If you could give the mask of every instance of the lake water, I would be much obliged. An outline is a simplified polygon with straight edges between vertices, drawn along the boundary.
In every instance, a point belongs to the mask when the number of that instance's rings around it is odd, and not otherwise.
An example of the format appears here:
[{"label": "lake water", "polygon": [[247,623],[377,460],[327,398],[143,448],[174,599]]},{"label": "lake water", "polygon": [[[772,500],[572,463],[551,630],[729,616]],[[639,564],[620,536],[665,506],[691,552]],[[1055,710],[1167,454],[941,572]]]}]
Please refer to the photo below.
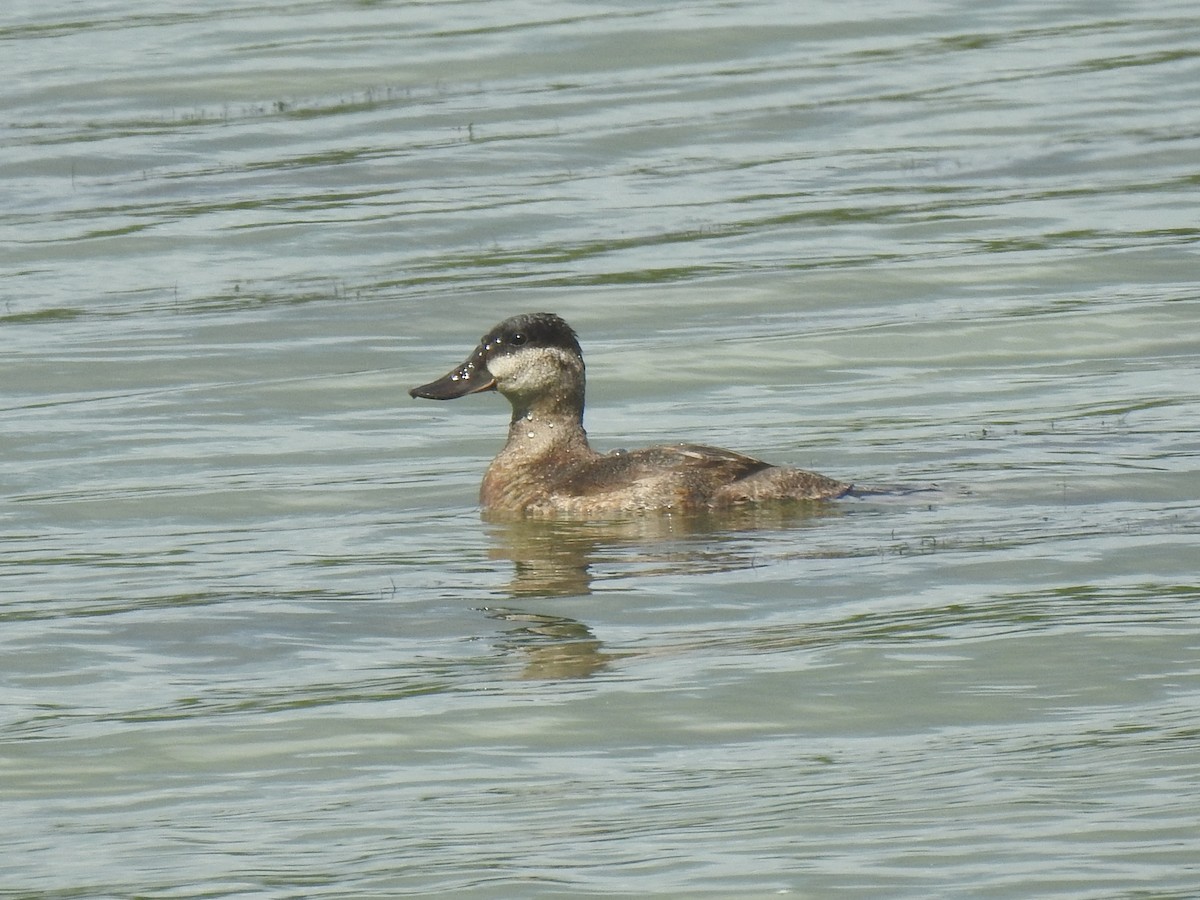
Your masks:
[{"label": "lake water", "polygon": [[[756,896],[1182,898],[1200,894],[1200,16],[1193,3],[622,2],[118,2],[8,3],[0,16],[4,208],[0,209],[0,894],[16,897]],[[448,371],[499,318],[540,308],[558,311],[579,330],[590,368],[589,432],[600,450],[682,439],[725,446],[856,482],[940,486],[931,494],[708,518],[654,517],[613,524],[486,522],[476,510],[477,483],[504,436],[508,406],[493,394],[442,404],[409,400],[405,390]]]}]

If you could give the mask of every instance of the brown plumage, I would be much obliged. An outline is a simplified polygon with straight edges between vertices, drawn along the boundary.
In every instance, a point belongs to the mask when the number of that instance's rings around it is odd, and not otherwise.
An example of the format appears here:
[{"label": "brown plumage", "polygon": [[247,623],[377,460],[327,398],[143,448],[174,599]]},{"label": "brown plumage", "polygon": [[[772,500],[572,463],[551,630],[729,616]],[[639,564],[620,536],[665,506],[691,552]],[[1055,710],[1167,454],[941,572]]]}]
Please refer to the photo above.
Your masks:
[{"label": "brown plumage", "polygon": [[507,443],[486,471],[480,491],[481,505],[491,512],[596,518],[630,511],[714,509],[752,502],[830,500],[847,494],[853,486],[815,473],[777,466],[728,450],[692,444],[678,444],[601,454],[591,448],[582,424],[585,389],[585,366],[575,333],[561,318],[547,312],[510,317],[490,331],[461,366],[435,381],[409,391],[413,397],[444,400],[496,389],[512,403],[513,411]]}]

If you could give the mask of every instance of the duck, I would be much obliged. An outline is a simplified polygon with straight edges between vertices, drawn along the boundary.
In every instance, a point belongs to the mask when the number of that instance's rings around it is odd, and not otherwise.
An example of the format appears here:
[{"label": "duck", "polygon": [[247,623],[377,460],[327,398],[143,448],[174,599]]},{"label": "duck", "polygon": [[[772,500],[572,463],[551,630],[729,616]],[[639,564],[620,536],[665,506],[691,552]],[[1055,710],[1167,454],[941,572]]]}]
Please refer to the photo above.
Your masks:
[{"label": "duck", "polygon": [[506,444],[485,470],[478,499],[485,513],[531,517],[602,518],[632,513],[713,511],[763,502],[816,503],[838,499],[852,493],[853,484],[797,468],[776,465],[733,451],[689,442],[602,453],[592,449],[583,425],[586,380],[583,354],[576,332],[558,314],[544,312],[516,315],[502,321],[486,333],[464,362],[442,377],[408,391],[412,398],[444,401],[484,392],[498,391],[513,407]]}]

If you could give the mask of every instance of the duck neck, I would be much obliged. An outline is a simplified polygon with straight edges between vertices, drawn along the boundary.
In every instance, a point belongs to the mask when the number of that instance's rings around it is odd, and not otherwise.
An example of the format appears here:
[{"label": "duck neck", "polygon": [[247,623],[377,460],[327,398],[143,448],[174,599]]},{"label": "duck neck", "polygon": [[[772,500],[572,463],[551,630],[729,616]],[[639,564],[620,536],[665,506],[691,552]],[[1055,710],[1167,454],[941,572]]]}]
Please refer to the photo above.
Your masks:
[{"label": "duck neck", "polygon": [[511,397],[513,412],[506,444],[503,452],[529,458],[564,455],[587,454],[591,453],[582,421],[583,411],[581,403],[574,402],[573,398],[561,395],[556,397],[543,397],[532,403],[522,402],[521,398]]}]

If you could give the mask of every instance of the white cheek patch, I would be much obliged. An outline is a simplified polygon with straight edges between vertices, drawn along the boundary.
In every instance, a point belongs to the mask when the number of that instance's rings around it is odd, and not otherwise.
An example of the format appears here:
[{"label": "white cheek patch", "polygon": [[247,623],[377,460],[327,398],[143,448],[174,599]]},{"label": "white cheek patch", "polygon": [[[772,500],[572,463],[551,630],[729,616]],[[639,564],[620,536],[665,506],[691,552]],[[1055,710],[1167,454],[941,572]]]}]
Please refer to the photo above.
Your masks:
[{"label": "white cheek patch", "polygon": [[488,370],[493,376],[500,390],[510,390],[509,386],[519,380],[524,367],[517,358],[518,354],[512,353],[506,353],[494,357],[487,361]]},{"label": "white cheek patch", "polygon": [[561,386],[564,380],[576,378],[581,362],[572,354],[559,348],[543,347],[521,350],[499,355],[487,361],[488,369],[496,380],[498,389],[503,393],[524,394],[547,392]]}]

